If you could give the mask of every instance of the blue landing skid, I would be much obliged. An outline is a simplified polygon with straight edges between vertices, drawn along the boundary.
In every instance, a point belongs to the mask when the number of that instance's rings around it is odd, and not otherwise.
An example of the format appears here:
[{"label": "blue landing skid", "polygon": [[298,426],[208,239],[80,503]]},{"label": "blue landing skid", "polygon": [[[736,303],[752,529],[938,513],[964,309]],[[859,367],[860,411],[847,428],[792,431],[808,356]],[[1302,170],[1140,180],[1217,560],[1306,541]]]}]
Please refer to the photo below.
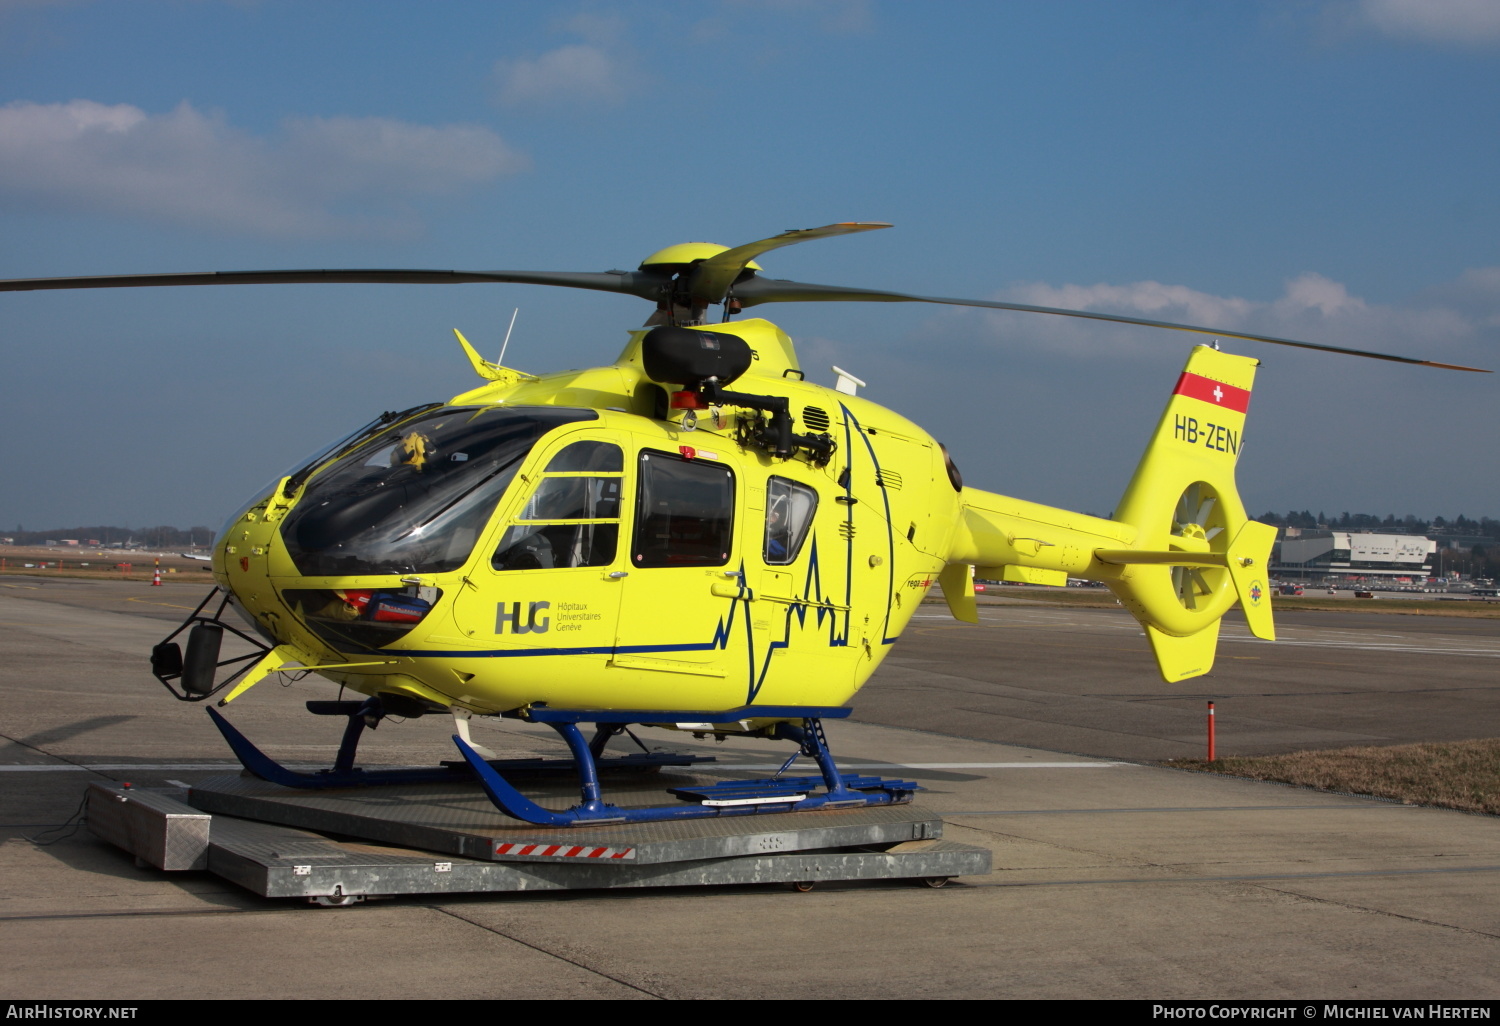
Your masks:
[{"label": "blue landing skid", "polygon": [[[310,711],[319,715],[344,715],[350,718],[333,768],[306,773],[289,769],[265,754],[212,707],[205,709],[242,765],[258,778],[281,786],[300,789],[324,789],[405,784],[463,782],[474,778],[467,761],[446,763],[439,767],[384,770],[365,770],[354,765],[358,741],[371,718],[377,723],[384,714],[373,700],[362,702],[308,701]],[[712,757],[646,752],[595,760],[597,767],[604,770],[682,766],[715,761]],[[577,772],[574,760],[525,759],[487,762],[496,769],[525,774]]]},{"label": "blue landing skid", "polygon": [[[828,747],[820,718],[848,716],[848,708],[748,706],[733,710],[686,712],[598,710],[580,711],[532,707],[527,718],[552,726],[568,745],[579,771],[582,802],[563,812],[546,809],[525,797],[457,735],[452,738],[494,805],[507,815],[536,825],[562,827],[589,824],[644,822],[859,807],[909,802],[918,785],[910,781],[892,781],[839,773]],[[594,755],[579,728],[579,723],[614,724],[644,723],[719,724],[766,718],[799,718],[804,726],[776,723],[770,737],[798,742],[799,752],[815,759],[823,773],[821,777],[726,782],[701,789],[680,788],[671,792],[695,805],[624,808],[603,802]],[[821,784],[826,790],[820,794],[808,793]]]},{"label": "blue landing skid", "polygon": [[[824,782],[821,777],[797,777],[793,778],[772,778],[753,780],[731,780],[698,787],[669,788],[669,793],[685,801],[694,801],[709,805],[760,804],[777,800],[798,802]],[[842,779],[843,787],[848,791],[873,790],[911,793],[921,788],[915,781],[888,780],[865,775],[843,774]]]}]

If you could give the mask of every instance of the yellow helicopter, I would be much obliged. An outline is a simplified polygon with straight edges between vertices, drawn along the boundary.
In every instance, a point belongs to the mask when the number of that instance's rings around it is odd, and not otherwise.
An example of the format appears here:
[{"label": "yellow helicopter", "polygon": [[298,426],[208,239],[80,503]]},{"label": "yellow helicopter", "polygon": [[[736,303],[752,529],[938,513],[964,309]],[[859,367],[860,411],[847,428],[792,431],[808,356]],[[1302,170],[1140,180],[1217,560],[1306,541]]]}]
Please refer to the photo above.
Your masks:
[{"label": "yellow helicopter", "polygon": [[[1025,311],[1144,325],[1462,370],[1469,368],[1312,343],[1099,313],[811,284],[762,277],[754,258],[785,245],[888,227],[885,223],[844,223],[786,233],[734,248],[695,242],[658,251],[632,272],[273,271],[0,281],[0,290],[297,282],[543,284],[624,293],[652,301],[655,311],[611,365],[535,376],[486,361],[455,331],[482,385],[447,401],[386,414],[291,472],[229,519],[213,550],[216,591],[153,655],[153,671],[181,699],[230,701],[278,670],[311,670],[369,698],[363,702],[309,702],[312,712],[348,716],[345,741],[332,772],[299,775],[269,760],[213,709],[208,710],[244,763],[261,776],[299,788],[419,778],[353,766],[359,732],[386,716],[452,712],[458,749],[503,812],[543,825],[782,811],[907,801],[916,784],[839,774],[827,747],[820,720],[843,715],[935,584],[956,619],[978,622],[973,577],[1062,586],[1069,576],[1103,582],[1143,626],[1166,682],[1210,671],[1222,616],[1238,602],[1254,635],[1274,639],[1267,570],[1275,529],[1248,519],[1234,482],[1257,360],[1197,345],[1168,395],[1164,413],[1111,520],[1066,511],[967,487],[943,446],[915,423],[857,395],[858,381],[844,374],[835,389],[808,382],[789,336],[769,320],[732,317],[757,304],[804,301],[926,302]],[[821,766],[825,794],[812,794],[817,778],[774,778],[679,794],[693,804],[624,810],[602,801],[596,772],[609,739],[634,724],[792,740]],[[468,736],[471,715],[506,715],[551,724],[570,746],[583,800],[567,813],[540,808],[506,782],[505,766]],[[225,629],[258,646],[252,656],[219,659]],[[230,605],[253,627],[253,635],[221,617]],[[185,654],[172,638],[189,631]],[[724,321],[704,323],[717,304]]]}]

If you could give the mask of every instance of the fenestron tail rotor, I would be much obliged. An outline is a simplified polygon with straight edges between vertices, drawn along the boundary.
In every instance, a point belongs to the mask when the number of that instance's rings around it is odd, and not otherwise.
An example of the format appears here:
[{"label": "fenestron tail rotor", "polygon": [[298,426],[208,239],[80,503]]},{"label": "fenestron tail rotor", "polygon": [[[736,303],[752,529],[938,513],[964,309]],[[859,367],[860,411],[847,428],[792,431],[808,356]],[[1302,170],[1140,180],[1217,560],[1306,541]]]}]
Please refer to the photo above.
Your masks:
[{"label": "fenestron tail rotor", "polygon": [[[1227,550],[1229,539],[1224,536],[1224,524],[1217,493],[1205,483],[1194,481],[1184,491],[1176,504],[1169,548],[1181,552],[1221,554]],[[1216,567],[1172,566],[1173,587],[1179,601],[1188,610],[1196,610],[1200,598],[1213,594],[1220,584],[1220,578],[1228,572]]]},{"label": "fenestron tail rotor", "polygon": [[323,283],[432,284],[490,283],[544,285],[628,294],[654,303],[657,308],[649,323],[700,324],[709,306],[723,304],[726,318],[741,309],[769,303],[802,302],[913,302],[1054,315],[1196,333],[1444,369],[1489,373],[1484,369],[1358,349],[1216,328],[1104,313],[986,300],[938,297],[883,290],[824,285],[760,277],[753,259],[764,253],[797,243],[891,227],[885,222],[843,222],[816,228],[791,230],[769,238],[730,248],[701,243],[670,247],[650,257],[635,271],[574,272],[564,271],[476,271],[405,269],[308,269],[95,276],[0,280],[0,291],[12,291],[200,285]]}]

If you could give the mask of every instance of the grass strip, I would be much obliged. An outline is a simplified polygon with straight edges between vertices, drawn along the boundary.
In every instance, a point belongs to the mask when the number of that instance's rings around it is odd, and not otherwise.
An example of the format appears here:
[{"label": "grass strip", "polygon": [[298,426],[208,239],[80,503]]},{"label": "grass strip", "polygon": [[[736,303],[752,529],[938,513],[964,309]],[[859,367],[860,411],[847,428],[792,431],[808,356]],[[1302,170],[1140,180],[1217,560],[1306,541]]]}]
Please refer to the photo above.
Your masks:
[{"label": "grass strip", "polygon": [[1172,760],[1162,764],[1174,768],[1286,783],[1330,791],[1366,795],[1416,804],[1500,815],[1500,737],[1449,742],[1343,748],[1256,757],[1226,757],[1210,762],[1198,759]]}]

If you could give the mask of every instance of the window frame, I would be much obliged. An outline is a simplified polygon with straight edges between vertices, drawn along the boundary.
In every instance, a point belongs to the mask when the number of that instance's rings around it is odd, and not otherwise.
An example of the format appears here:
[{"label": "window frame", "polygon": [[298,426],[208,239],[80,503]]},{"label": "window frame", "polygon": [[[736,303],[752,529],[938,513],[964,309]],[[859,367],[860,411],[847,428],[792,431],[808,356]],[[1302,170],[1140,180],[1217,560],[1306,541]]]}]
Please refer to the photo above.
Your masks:
[{"label": "window frame", "polygon": [[[620,528],[624,526],[627,501],[626,446],[617,439],[582,438],[570,435],[558,440],[561,444],[550,451],[540,469],[524,475],[529,486],[514,513],[504,520],[500,534],[489,557],[490,570],[499,573],[540,570],[571,570],[608,568],[618,563],[620,558]],[[510,567],[498,565],[496,561],[501,554],[542,533],[544,528],[589,526],[612,525],[616,527],[613,552],[607,560],[567,566]],[[616,501],[616,515],[612,517],[527,519],[526,513],[533,500],[548,480],[565,478],[614,479],[620,483]],[[549,471],[545,469],[553,464],[569,447],[581,443],[606,444],[614,447],[620,454],[620,470]],[[504,543],[518,530],[521,534],[510,546]]]},{"label": "window frame", "polygon": [[[771,475],[767,478],[765,510],[765,530],[763,534],[762,559],[767,566],[790,566],[796,562],[811,535],[820,504],[820,495],[814,486],[780,475]],[[801,525],[800,533],[795,539],[795,545],[790,547],[784,559],[774,560],[770,556],[771,528],[770,516],[773,504],[772,490],[777,482],[784,482],[792,491],[801,491],[810,495],[812,502],[805,521]],[[789,493],[787,501],[792,501]]]},{"label": "window frame", "polygon": [[[735,555],[737,503],[739,499],[738,476],[731,465],[716,460],[687,457],[679,453],[643,447],[637,452],[634,509],[635,522],[630,533],[629,562],[632,569],[699,569],[729,566]],[[642,534],[652,519],[643,507],[648,495],[647,479],[651,471],[648,461],[654,457],[672,464],[708,468],[723,474],[727,481],[728,495],[723,510],[722,556],[710,560],[675,562],[660,558],[643,561],[647,549]]]}]

